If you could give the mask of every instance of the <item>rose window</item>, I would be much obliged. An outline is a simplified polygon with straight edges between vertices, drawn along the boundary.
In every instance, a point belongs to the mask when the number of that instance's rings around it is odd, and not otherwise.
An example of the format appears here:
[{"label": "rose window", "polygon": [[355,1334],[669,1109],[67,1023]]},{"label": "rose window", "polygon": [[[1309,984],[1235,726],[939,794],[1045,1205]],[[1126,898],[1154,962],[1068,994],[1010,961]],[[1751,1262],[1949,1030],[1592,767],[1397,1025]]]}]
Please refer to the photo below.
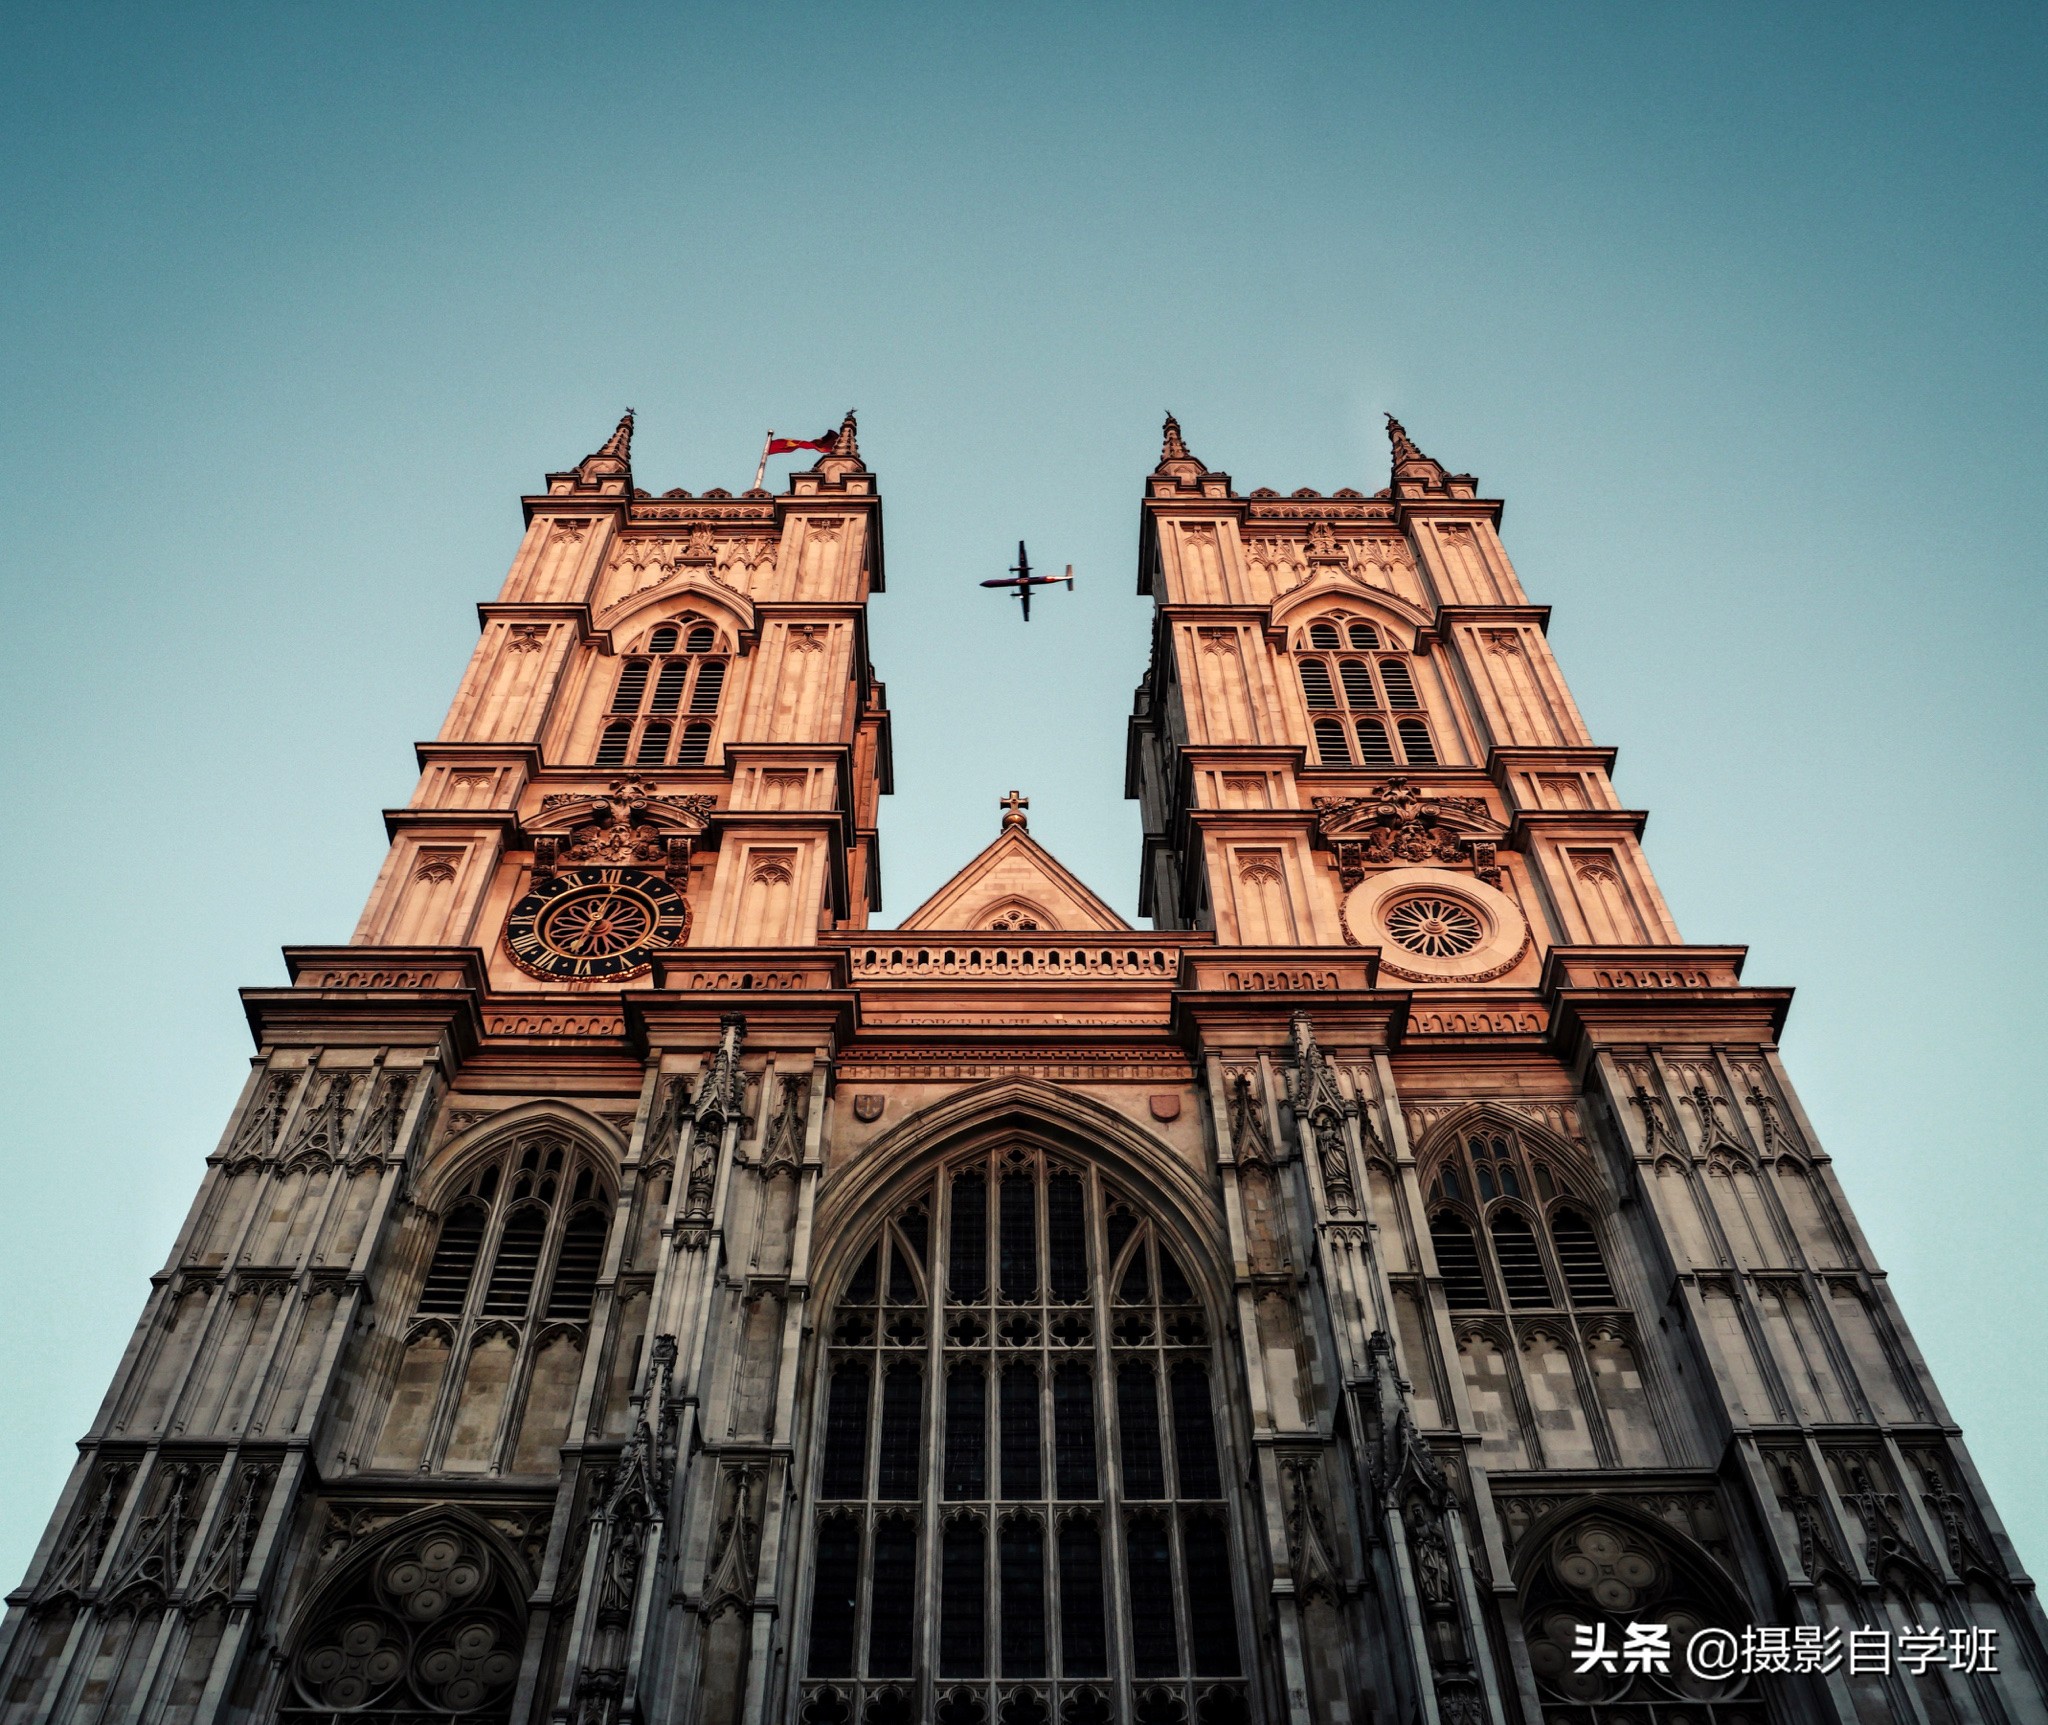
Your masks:
[{"label": "rose window", "polygon": [[519,1621],[519,1590],[468,1532],[443,1526],[416,1533],[356,1570],[354,1580],[316,1615],[291,1662],[293,1691],[278,1715],[292,1725],[334,1725],[338,1717],[359,1714],[384,1722],[441,1719],[452,1725],[502,1725],[516,1680],[525,1630]]},{"label": "rose window", "polygon": [[1385,924],[1394,941],[1410,953],[1437,959],[1457,958],[1471,952],[1484,939],[1484,926],[1472,911],[1452,899],[1436,896],[1418,896],[1404,899],[1385,913]]},{"label": "rose window", "polygon": [[[1767,1716],[1747,1676],[1702,1655],[1701,1668],[1717,1671],[1711,1678],[1694,1672],[1690,1657],[1694,1638],[1706,1630],[1732,1648],[1737,1614],[1669,1551],[1654,1549],[1650,1536],[1593,1519],[1556,1534],[1525,1585],[1522,1606],[1530,1662],[1542,1700],[1545,1725],[1643,1725],[1647,1721],[1688,1721],[1692,1725],[1764,1725]],[[1647,1632],[1662,1657],[1632,1665],[1624,1656],[1588,1662],[1578,1650],[1593,1644],[1617,1651]]]}]

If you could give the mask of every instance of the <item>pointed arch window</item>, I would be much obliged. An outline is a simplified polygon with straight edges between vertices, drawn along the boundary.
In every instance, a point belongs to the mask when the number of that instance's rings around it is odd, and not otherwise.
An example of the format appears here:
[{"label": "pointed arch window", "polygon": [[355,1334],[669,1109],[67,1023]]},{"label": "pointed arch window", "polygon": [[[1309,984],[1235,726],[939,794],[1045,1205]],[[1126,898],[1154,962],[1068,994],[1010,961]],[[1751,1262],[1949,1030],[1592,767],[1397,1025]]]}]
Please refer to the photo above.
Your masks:
[{"label": "pointed arch window", "polygon": [[[719,712],[729,660],[720,650],[717,628],[702,618],[686,616],[651,630],[642,653],[629,657],[623,664],[607,711],[613,716],[600,735],[598,765],[681,766],[703,765],[708,758],[713,718]],[[678,732],[675,720],[684,714],[693,720]]]},{"label": "pointed arch window", "polygon": [[1461,1326],[1460,1356],[1489,1459],[1502,1466],[1662,1465],[1662,1441],[1628,1313],[1622,1311],[1604,1247],[1591,1218],[1590,1189],[1560,1149],[1504,1123],[1483,1119],[1424,1151],[1428,1230],[1447,1305]]},{"label": "pointed arch window", "polygon": [[[857,1719],[900,1670],[902,1646],[928,1647],[948,1696],[969,1691],[991,1720],[1018,1683],[1033,1684],[1048,1718],[1092,1717],[1123,1677],[1165,1686],[1193,1719],[1197,1700],[1219,1686],[1234,1695],[1245,1671],[1234,1586],[1237,1506],[1226,1490],[1213,1325],[1177,1251],[1153,1221],[1092,1169],[1036,1148],[1002,1146],[958,1160],[885,1223],[860,1253],[830,1314],[814,1447],[813,1563],[803,1680],[807,1703]],[[892,1473],[892,1444],[907,1458]]]},{"label": "pointed arch window", "polygon": [[1442,1274],[1454,1308],[1516,1310],[1614,1307],[1617,1302],[1601,1247],[1582,1204],[1574,1202],[1551,1154],[1506,1126],[1486,1124],[1463,1131],[1436,1165],[1429,1189],[1430,1227]]},{"label": "pointed arch window", "polygon": [[1317,760],[1322,766],[1360,764],[1369,768],[1433,765],[1439,760],[1409,658],[1388,650],[1392,645],[1378,625],[1341,612],[1310,623],[1302,634],[1295,659],[1305,701],[1314,715],[1335,710],[1345,718],[1313,718]]},{"label": "pointed arch window", "polygon": [[554,1470],[562,1434],[545,1432],[538,1422],[558,1415],[516,1411],[505,1387],[526,1382],[572,1395],[604,1265],[613,1209],[609,1173],[596,1154],[548,1128],[530,1129],[474,1164],[443,1202],[441,1224],[420,1283],[408,1345],[371,1466],[434,1471],[531,1473]]}]

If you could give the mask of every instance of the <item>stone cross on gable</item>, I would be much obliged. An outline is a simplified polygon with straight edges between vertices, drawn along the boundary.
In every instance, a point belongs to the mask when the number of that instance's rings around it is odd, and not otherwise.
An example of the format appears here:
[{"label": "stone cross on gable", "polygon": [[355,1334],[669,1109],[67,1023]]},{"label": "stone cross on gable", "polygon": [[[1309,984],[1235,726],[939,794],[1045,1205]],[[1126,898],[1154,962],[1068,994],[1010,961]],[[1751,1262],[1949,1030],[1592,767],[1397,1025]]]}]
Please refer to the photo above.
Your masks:
[{"label": "stone cross on gable", "polygon": [[1021,795],[1013,788],[1005,797],[999,800],[999,804],[1005,811],[1001,825],[1006,829],[1013,827],[1028,828],[1028,820],[1023,811],[1029,807],[1029,799]]}]

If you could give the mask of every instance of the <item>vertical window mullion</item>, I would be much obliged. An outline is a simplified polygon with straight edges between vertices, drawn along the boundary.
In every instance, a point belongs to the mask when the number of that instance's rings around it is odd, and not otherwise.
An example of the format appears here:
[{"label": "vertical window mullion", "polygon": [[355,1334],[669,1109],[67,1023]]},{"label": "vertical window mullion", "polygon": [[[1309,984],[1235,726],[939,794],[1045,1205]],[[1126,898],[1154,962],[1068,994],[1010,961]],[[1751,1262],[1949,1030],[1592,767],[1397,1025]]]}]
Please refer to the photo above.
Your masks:
[{"label": "vertical window mullion", "polygon": [[1112,1675],[1129,1672],[1131,1665],[1127,1602],[1128,1586],[1123,1546],[1123,1507],[1120,1466],[1120,1432],[1116,1423],[1111,1328],[1114,1294],[1107,1231],[1108,1206],[1099,1169],[1089,1169],[1092,1200],[1091,1228],[1099,1271],[1094,1280],[1095,1334],[1092,1368],[1097,1443],[1098,1537],[1106,1669]]},{"label": "vertical window mullion", "polygon": [[923,1430],[928,1460],[923,1470],[918,1547],[923,1599],[914,1632],[914,1668],[920,1671],[937,1671],[940,1652],[940,1613],[942,1605],[942,1528],[944,1411],[948,1388],[944,1355],[945,1268],[950,1227],[950,1184],[942,1177],[934,1181],[924,1265],[928,1333],[925,1372],[926,1405]]}]

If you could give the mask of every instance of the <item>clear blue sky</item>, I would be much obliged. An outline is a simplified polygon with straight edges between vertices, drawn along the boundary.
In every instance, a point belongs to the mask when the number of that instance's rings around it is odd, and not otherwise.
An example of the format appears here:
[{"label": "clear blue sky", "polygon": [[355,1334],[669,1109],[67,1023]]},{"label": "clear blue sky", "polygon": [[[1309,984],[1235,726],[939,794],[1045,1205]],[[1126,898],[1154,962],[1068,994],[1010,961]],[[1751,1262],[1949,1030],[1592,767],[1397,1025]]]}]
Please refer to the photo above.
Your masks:
[{"label": "clear blue sky", "polygon": [[[1622,749],[1618,778],[1688,939],[1750,942],[1752,979],[1799,986],[1787,1046],[1794,1073],[2026,1555],[2048,1558],[2048,1496],[2037,1480],[2048,1371],[2028,1337],[2043,1297],[2041,781],[2044,14],[2039,7],[1520,6],[546,8],[509,5],[21,8],[0,71],[0,505],[5,789],[10,817],[0,1212],[0,1586],[18,1576],[234,1096],[249,1049],[234,987],[281,980],[280,944],[345,939],[383,851],[378,810],[408,796],[412,739],[432,734],[520,530],[516,495],[592,448],[632,404],[641,484],[744,487],[766,426],[809,432],[854,405],[886,498],[890,581],[872,628],[895,714],[899,792],[883,815],[888,920],[901,915],[995,831],[998,794],[1026,790],[1037,835],[1130,914],[1138,827],[1121,794],[1123,720],[1146,654],[1147,608],[1132,594],[1139,490],[1166,406],[1239,488],[1383,484],[1382,409],[1508,504],[1505,533],[1597,737]],[[1019,538],[1081,576],[1021,629],[1006,598],[979,591]]]}]

